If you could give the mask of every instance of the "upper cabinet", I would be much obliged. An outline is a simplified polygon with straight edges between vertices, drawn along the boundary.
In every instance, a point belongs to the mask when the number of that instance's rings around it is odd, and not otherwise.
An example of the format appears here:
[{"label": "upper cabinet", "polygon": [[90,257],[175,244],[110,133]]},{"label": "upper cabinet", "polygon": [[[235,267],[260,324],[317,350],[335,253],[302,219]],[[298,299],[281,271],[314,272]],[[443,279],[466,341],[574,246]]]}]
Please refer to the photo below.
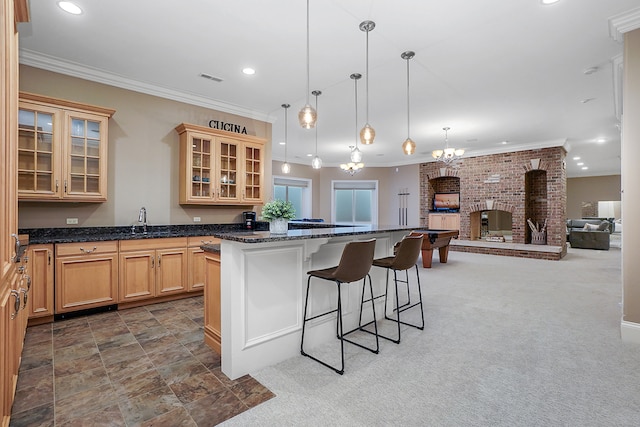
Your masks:
[{"label": "upper cabinet", "polygon": [[110,109],[21,92],[20,97],[18,119],[18,200],[57,201],[73,201],[102,202],[107,200],[108,119],[116,112]]},{"label": "upper cabinet", "polygon": [[261,204],[263,200],[264,182],[264,148],[265,140],[257,137],[240,134],[184,123],[175,128],[180,136],[180,203],[208,205]]}]

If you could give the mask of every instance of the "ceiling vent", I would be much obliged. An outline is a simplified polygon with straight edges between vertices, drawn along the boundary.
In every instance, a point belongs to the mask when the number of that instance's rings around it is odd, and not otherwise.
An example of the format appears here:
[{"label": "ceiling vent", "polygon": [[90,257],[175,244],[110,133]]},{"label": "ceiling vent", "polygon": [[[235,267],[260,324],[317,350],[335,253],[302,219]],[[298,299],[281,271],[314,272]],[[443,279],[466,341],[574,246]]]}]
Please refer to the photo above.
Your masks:
[{"label": "ceiling vent", "polygon": [[211,80],[217,82],[222,82],[223,80],[222,78],[216,77],[209,74],[203,73],[201,73],[200,76],[201,77],[205,79]]}]

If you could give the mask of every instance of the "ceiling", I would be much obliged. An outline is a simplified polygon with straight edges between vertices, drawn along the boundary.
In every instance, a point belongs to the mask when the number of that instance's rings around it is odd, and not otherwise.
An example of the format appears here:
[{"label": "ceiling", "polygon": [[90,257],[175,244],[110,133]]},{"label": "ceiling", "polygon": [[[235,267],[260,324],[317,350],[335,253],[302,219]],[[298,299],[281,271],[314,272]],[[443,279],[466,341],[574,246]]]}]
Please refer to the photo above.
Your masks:
[{"label": "ceiling", "polygon": [[[349,77],[355,71],[364,75],[358,84],[358,128],[364,125],[366,116],[366,33],[359,29],[360,21],[373,20],[377,26],[369,34],[369,122],[377,134],[374,144],[360,147],[366,166],[394,166],[431,161],[431,151],[444,146],[444,126],[449,126],[449,145],[466,150],[465,156],[563,145],[568,149],[567,172],[568,177],[620,174],[619,84],[622,44],[611,38],[608,19],[640,7],[639,0],[564,0],[552,5],[544,5],[538,0],[451,0],[441,1],[393,0],[310,0],[310,90],[319,90],[318,107],[317,146],[326,168],[348,161],[350,146],[356,143],[354,82]],[[302,0],[247,0],[235,1],[209,0],[163,3],[153,0],[74,1],[83,9],[82,15],[73,16],[57,8],[55,0],[30,2],[31,22],[20,25],[20,63],[147,93],[200,105],[273,123],[273,159],[284,160],[284,111],[280,104],[291,103],[288,116],[287,161],[308,164],[315,149],[316,131],[302,129],[297,122],[297,114],[306,101],[306,2]],[[399,56],[408,49],[416,52],[410,63],[410,136],[417,143],[416,155],[403,155],[401,145],[407,136],[407,62]],[[257,70],[251,77],[241,73],[245,66]],[[220,83],[199,76],[203,73],[222,79]],[[581,169],[574,157],[579,156],[588,170]]]}]

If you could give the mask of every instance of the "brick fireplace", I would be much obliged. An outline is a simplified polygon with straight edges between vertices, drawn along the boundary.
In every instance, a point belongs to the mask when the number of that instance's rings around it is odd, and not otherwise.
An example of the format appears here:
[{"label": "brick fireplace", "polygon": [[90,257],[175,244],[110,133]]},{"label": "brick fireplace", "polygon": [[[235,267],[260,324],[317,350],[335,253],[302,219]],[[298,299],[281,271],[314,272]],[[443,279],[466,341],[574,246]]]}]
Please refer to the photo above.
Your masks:
[{"label": "brick fireplace", "polygon": [[[483,212],[500,211],[511,213],[511,242],[517,244],[531,244],[532,233],[526,219],[530,219],[541,228],[546,221],[547,245],[560,247],[563,256],[566,252],[566,172],[564,166],[566,152],[562,146],[473,157],[465,157],[454,167],[445,167],[442,163],[434,162],[420,164],[420,209],[421,225],[428,228],[428,215],[431,208],[434,192],[460,192],[460,240],[481,240],[483,236],[481,232]],[[499,248],[496,253],[503,252]]]}]

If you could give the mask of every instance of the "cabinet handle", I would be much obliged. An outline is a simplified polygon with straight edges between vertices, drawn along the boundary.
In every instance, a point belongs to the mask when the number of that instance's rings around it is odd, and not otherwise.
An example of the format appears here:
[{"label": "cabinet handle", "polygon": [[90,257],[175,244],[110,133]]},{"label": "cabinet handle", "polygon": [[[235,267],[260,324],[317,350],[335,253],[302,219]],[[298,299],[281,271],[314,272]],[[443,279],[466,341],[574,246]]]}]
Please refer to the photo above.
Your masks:
[{"label": "cabinet handle", "polygon": [[64,191],[66,195],[67,193],[67,181],[65,178],[64,185]]},{"label": "cabinet handle", "polygon": [[151,260],[151,268],[154,268],[155,266],[155,257],[152,257]]},{"label": "cabinet handle", "polygon": [[160,268],[161,264],[161,257],[162,256],[158,255],[157,260],[158,267]]},{"label": "cabinet handle", "polygon": [[30,291],[32,283],[32,280],[30,275],[26,274],[25,277],[27,284],[27,291]]},{"label": "cabinet handle", "polygon": [[86,250],[84,248],[80,247],[80,251],[86,254],[90,254],[94,252],[95,250],[96,252],[97,247],[95,246],[92,248],[94,249]]},{"label": "cabinet handle", "polygon": [[47,250],[48,260],[48,265],[51,265],[51,251]]},{"label": "cabinet handle", "polygon": [[22,309],[26,309],[27,304],[28,300],[28,290],[21,288],[20,290],[23,294],[23,302]]},{"label": "cabinet handle", "polygon": [[57,193],[59,190],[59,183],[58,179],[56,179],[55,184],[55,192]]},{"label": "cabinet handle", "polygon": [[14,313],[11,314],[10,319],[12,320],[16,318],[21,305],[20,300],[20,296],[19,292],[15,290],[11,290],[11,295],[15,297],[14,309]]},{"label": "cabinet handle", "polygon": [[214,243],[211,241],[207,241],[201,240],[201,243],[205,245],[208,245]]},{"label": "cabinet handle", "polygon": [[21,254],[22,250],[21,244],[19,238],[17,234],[14,233],[10,235],[13,237],[15,241],[14,244],[14,248],[15,254],[12,260],[16,263],[20,261]]}]

